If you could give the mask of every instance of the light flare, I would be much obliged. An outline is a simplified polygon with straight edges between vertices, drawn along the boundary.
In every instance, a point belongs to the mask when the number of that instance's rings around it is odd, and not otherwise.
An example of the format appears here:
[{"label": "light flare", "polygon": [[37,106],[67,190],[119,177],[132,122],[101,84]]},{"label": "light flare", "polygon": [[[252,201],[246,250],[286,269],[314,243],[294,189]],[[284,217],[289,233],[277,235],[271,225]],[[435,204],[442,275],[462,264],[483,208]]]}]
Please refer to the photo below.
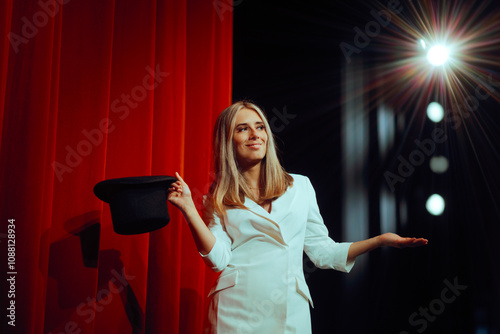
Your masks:
[{"label": "light flare", "polygon": [[[434,1],[409,2],[402,13],[392,16],[391,25],[387,27],[389,33],[378,36],[374,44],[377,56],[374,79],[368,88],[376,91],[376,97],[392,103],[396,106],[406,106],[415,110],[425,110],[425,105],[436,99],[442,101],[446,111],[461,114],[472,109],[470,105],[476,100],[476,91],[480,90],[483,98],[500,101],[500,87],[489,87],[488,82],[498,82],[500,63],[500,11],[488,8],[488,2]],[[429,64],[430,57],[436,66]]]},{"label": "light flare", "polygon": [[437,66],[443,65],[448,59],[449,57],[449,53],[450,53],[448,48],[442,45],[436,45],[432,47],[431,47],[427,54],[427,58],[432,65]]}]

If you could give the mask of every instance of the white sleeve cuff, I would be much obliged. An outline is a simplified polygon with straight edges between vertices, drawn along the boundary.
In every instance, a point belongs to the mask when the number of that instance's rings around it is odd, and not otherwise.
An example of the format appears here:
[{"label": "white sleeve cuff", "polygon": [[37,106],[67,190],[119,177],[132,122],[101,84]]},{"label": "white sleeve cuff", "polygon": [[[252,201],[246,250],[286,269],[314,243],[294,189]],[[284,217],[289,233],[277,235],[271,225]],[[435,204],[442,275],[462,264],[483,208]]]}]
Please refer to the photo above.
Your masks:
[{"label": "white sleeve cuff", "polygon": [[222,271],[228,264],[231,257],[231,252],[230,247],[224,247],[227,246],[216,237],[216,240],[212,248],[209,253],[204,255],[200,251],[199,253],[202,258],[206,264],[211,269],[216,272]]}]

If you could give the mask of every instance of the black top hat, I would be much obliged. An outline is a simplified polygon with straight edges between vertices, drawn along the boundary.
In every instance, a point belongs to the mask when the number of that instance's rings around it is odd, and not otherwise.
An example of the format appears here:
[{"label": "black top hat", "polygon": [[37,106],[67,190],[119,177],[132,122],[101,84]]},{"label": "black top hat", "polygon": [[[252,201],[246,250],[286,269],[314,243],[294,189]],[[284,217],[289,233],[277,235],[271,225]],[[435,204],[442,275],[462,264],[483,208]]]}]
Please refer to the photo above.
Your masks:
[{"label": "black top hat", "polygon": [[169,223],[170,219],[166,202],[167,198],[167,190],[171,184],[177,181],[176,177],[168,176],[143,176],[141,177],[132,177],[112,179],[102,181],[96,184],[94,188],[94,192],[97,197],[103,201],[109,203],[113,223],[114,231],[119,234],[129,235],[150,232],[165,226]]}]

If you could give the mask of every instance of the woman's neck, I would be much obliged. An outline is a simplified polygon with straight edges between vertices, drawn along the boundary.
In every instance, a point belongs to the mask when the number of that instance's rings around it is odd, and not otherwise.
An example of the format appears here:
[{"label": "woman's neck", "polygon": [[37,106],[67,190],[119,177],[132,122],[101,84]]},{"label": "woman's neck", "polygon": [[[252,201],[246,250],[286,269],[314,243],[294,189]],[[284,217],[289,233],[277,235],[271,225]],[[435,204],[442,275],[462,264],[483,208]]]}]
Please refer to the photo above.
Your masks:
[{"label": "woman's neck", "polygon": [[259,163],[243,170],[242,169],[242,173],[246,180],[248,185],[251,189],[258,189],[260,186],[260,178],[261,166],[260,161]]}]

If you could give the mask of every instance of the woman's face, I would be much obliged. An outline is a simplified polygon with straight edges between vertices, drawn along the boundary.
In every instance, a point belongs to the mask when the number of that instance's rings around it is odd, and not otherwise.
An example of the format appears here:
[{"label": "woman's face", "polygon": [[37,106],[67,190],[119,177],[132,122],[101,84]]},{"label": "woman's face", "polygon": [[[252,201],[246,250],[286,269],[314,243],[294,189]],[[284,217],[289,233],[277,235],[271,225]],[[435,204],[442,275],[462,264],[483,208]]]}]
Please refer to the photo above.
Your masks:
[{"label": "woman's face", "polygon": [[267,142],[268,136],[263,121],[257,112],[251,109],[243,108],[236,114],[236,118],[233,139],[236,155],[239,165],[243,168],[247,168],[260,162],[266,155]]}]

